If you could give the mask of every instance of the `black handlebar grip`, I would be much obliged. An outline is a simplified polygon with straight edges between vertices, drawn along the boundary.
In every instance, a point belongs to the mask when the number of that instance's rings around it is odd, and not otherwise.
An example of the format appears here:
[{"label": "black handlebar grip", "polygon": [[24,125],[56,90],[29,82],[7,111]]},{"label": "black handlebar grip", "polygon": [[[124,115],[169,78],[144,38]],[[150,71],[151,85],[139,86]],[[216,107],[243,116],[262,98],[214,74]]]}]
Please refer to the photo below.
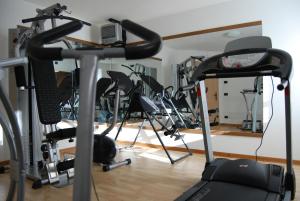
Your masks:
[{"label": "black handlebar grip", "polygon": [[74,21],[79,21],[88,26],[91,26],[91,23],[86,22],[75,18],[61,15],[57,16],[45,15],[41,16],[40,16],[32,18],[23,19],[22,22],[23,23],[35,22],[37,21],[51,19],[59,19],[63,20],[62,19]]},{"label": "black handlebar grip", "polygon": [[125,55],[126,59],[140,59],[149,57],[153,56],[158,53],[161,48],[162,44],[162,41],[160,36],[156,33],[148,29],[129,20],[122,20],[120,24],[124,29],[133,34],[145,40],[145,41],[146,42],[141,45],[133,46],[126,46],[125,49]]},{"label": "black handlebar grip", "polygon": [[31,18],[23,19],[20,21],[23,23],[27,23],[41,20],[45,20],[50,18],[51,17],[46,15],[44,16],[40,16]]},{"label": "black handlebar grip", "polygon": [[60,38],[64,36],[74,32],[82,28],[83,24],[79,21],[73,21],[68,23],[52,29],[44,32],[33,37],[29,42],[27,48],[28,55],[34,58],[42,60],[62,60],[62,56],[61,54],[62,48],[44,48],[43,45]]},{"label": "black handlebar grip", "polygon": [[14,68],[16,83],[17,87],[26,87],[27,85],[26,79],[24,66],[15,66]]},{"label": "black handlebar grip", "polygon": [[280,91],[284,90],[288,85],[288,80],[281,80],[281,83],[277,85],[277,89]]}]

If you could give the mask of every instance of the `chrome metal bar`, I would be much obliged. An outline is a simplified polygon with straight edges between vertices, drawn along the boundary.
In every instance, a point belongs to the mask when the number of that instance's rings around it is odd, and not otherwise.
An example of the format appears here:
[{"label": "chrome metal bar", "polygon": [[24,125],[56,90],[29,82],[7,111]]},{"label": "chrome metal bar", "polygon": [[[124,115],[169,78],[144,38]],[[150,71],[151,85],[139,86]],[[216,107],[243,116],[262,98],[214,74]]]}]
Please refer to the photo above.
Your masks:
[{"label": "chrome metal bar", "polygon": [[94,130],[94,117],[95,105],[96,87],[97,63],[98,57],[94,55],[86,55],[81,57],[80,86],[80,94],[79,117],[78,126],[76,132],[76,138],[77,136],[76,145],[75,174],[75,181],[73,189],[73,200],[76,201],[91,201],[91,173],[93,152]]},{"label": "chrome metal bar", "polygon": [[214,160],[212,148],[211,137],[210,125],[209,118],[207,102],[206,95],[206,90],[204,81],[200,81],[197,87],[199,88],[201,96],[198,97],[199,101],[199,105],[201,120],[203,136],[203,139],[205,148],[206,162],[209,163],[213,161]]}]

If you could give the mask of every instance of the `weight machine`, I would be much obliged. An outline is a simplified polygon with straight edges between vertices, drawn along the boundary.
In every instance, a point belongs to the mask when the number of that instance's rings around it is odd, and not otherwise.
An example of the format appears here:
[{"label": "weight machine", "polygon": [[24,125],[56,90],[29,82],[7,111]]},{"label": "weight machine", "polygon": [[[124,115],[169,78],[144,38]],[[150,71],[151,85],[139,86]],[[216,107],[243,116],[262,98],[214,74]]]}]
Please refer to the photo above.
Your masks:
[{"label": "weight machine", "polygon": [[[196,111],[199,105],[199,101],[197,97],[201,92],[197,89],[194,87],[190,88],[187,90],[182,90],[184,86],[188,85],[192,82],[191,78],[194,72],[199,65],[204,61],[205,61],[205,57],[203,56],[191,56],[179,64],[177,64],[177,93],[175,96],[176,99],[180,101],[180,99],[182,104],[182,101],[184,105],[188,105],[187,108],[187,112],[191,112],[193,116],[197,122],[200,122],[200,119],[196,118],[199,116],[200,111]],[[209,108],[209,115],[212,120],[211,119],[210,125],[212,126],[216,126],[220,123],[218,122],[219,112],[219,108]],[[207,93],[209,89],[207,87],[206,89],[206,93]],[[183,102],[183,99],[187,101]],[[176,100],[172,101],[176,103]]]},{"label": "weight machine", "polygon": [[[61,162],[57,150],[56,142],[65,139],[72,140],[75,135],[75,128],[56,130],[55,124],[61,120],[57,96],[56,79],[52,62],[42,62],[29,58],[29,64],[23,67],[15,67],[16,86],[17,85],[16,103],[17,110],[21,111],[18,120],[19,125],[21,125],[22,139],[24,146],[24,153],[27,177],[35,181],[32,187],[38,188],[47,183],[54,184],[59,187],[69,183],[69,178],[73,177],[73,172],[74,160],[68,159]],[[9,29],[10,43],[10,57],[27,56],[27,49],[28,41],[36,35],[45,31],[45,21],[51,20],[52,27],[56,27],[56,19],[62,19],[80,21],[77,19],[61,15],[62,12],[67,12],[67,6],[56,4],[44,9],[37,9],[37,17],[22,20],[23,23],[33,22],[30,28]],[[63,38],[59,38],[52,43],[62,41],[66,44],[68,48],[72,47],[67,40]],[[37,79],[43,72],[46,77],[43,79]],[[91,25],[86,22],[81,22],[87,25]],[[50,105],[46,104],[50,101]]]}]

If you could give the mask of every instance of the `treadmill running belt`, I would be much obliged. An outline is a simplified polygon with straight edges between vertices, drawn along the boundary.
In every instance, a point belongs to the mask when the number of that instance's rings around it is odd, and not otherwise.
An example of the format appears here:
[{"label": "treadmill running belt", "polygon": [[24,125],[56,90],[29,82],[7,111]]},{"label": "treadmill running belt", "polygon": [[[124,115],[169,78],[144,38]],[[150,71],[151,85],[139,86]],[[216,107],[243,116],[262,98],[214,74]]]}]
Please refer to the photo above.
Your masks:
[{"label": "treadmill running belt", "polygon": [[219,182],[210,182],[202,186],[198,191],[192,190],[195,192],[188,191],[175,200],[178,201],[186,200],[189,201],[280,201],[280,195],[270,192],[256,188],[249,187],[235,184]]}]

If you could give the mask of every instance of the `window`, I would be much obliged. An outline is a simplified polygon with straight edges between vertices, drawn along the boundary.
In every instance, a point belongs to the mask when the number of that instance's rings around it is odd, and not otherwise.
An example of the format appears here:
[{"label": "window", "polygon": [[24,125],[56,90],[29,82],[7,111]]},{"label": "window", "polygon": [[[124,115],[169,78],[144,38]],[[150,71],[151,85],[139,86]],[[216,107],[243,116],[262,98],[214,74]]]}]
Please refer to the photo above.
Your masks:
[{"label": "window", "polygon": [[3,146],[3,130],[1,126],[0,127],[0,146]]}]

